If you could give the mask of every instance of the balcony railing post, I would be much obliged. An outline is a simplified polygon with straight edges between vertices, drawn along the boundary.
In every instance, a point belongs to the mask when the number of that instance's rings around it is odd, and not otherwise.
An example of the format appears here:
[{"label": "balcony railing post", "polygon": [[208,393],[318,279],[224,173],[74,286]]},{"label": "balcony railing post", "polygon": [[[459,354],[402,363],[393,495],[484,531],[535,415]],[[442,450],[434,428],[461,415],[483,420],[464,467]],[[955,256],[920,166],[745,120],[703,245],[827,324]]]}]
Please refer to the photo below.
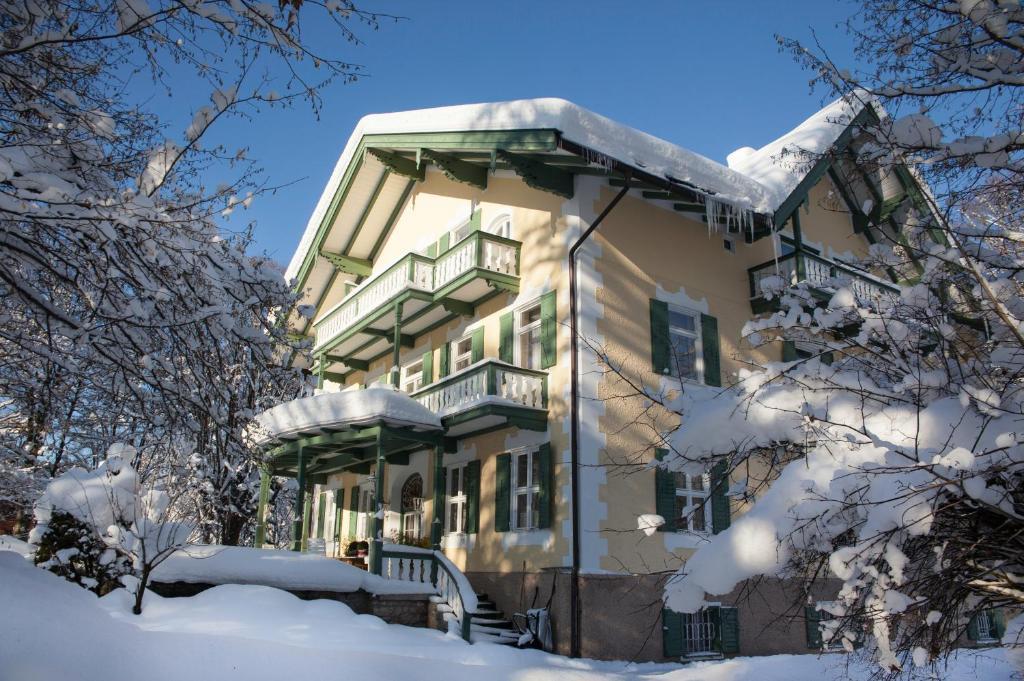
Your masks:
[{"label": "balcony railing post", "polygon": [[484,256],[483,258],[485,241],[483,237],[483,232],[478,231],[473,234],[476,239],[476,259],[473,265],[477,267],[481,267],[485,266]]},{"label": "balcony railing post", "polygon": [[486,370],[486,395],[497,396],[496,366],[493,363],[488,363]]},{"label": "balcony railing post", "polygon": [[548,409],[548,375],[544,374],[541,379],[542,387],[541,402],[544,409]]}]

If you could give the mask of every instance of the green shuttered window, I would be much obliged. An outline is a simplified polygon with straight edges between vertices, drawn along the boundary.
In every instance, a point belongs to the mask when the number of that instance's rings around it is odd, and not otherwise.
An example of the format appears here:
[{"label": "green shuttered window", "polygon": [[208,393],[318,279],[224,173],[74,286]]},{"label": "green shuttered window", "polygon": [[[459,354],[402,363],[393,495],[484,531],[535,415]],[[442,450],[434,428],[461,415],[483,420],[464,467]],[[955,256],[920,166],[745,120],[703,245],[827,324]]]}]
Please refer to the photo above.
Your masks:
[{"label": "green shuttered window", "polygon": [[551,528],[554,520],[555,496],[553,451],[549,443],[545,443],[533,450],[523,450],[502,454],[496,457],[495,504],[495,532],[506,532],[512,529],[526,530]]},{"label": "green shuttered window", "polygon": [[348,534],[350,538],[355,538],[357,534],[357,523],[359,503],[359,486],[354,486],[350,489],[349,512],[349,529]]},{"label": "green shuttered window", "polygon": [[472,345],[471,354],[472,352],[471,362],[475,363],[483,359],[484,355],[484,327],[480,327],[472,331],[471,341]]},{"label": "green shuttered window", "polygon": [[652,370],[658,374],[675,376],[692,380],[702,380],[706,385],[721,387],[720,347],[717,319],[709,315],[669,305],[663,301],[651,299],[649,303]]},{"label": "green shuttered window", "polygon": [[319,494],[316,532],[315,537],[322,539],[326,537],[326,517],[327,495],[326,492]]},{"label": "green shuttered window", "polygon": [[[713,467],[709,475],[685,475],[659,467],[655,468],[655,512],[666,521],[657,530],[664,532],[686,531],[719,533],[728,528],[731,522],[730,500],[727,496],[729,485],[726,475],[727,468],[725,462],[720,462]],[[655,449],[655,458],[660,462],[668,455],[668,449]]]},{"label": "green shuttered window", "polygon": [[433,350],[429,350],[422,356],[422,385],[426,386],[433,382]]},{"label": "green shuttered window", "polygon": [[672,658],[713,654],[732,655],[739,653],[739,621],[737,608],[727,606],[711,606],[692,614],[678,613],[666,608],[662,608],[663,648],[664,656]]}]

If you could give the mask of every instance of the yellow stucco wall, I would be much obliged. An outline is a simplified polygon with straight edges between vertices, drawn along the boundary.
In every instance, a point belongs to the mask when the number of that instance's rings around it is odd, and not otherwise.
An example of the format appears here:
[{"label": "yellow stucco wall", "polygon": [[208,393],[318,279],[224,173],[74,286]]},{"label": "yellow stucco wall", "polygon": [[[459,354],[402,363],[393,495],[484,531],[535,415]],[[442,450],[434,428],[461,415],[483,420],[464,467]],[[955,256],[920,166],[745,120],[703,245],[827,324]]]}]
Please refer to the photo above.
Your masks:
[{"label": "yellow stucco wall", "polygon": [[[773,249],[768,238],[747,246],[742,236],[708,231],[707,225],[630,194],[611,212],[592,240],[600,252],[594,267],[597,283],[583,305],[590,305],[598,342],[622,371],[655,388],[661,379],[651,371],[649,298],[661,298],[690,305],[717,318],[720,338],[722,382],[727,385],[746,362],[779,360],[778,345],[754,349],[740,339],[742,326],[752,316],[747,268],[773,259]],[[461,569],[473,572],[511,572],[569,565],[568,450],[569,330],[558,325],[557,364],[549,370],[548,434],[508,428],[461,440],[458,453],[446,455],[446,461],[481,460],[480,530],[467,547],[446,549]],[[483,325],[485,357],[498,357],[499,315],[534,300],[545,291],[556,290],[557,318],[564,323],[569,317],[567,248],[576,211],[595,216],[616,193],[606,185],[574,203],[525,186],[519,179],[506,173],[490,179],[486,192],[447,180],[441,173],[431,172],[418,184],[377,260],[383,266],[438,239],[478,206],[484,227],[503,212],[512,214],[513,238],[522,242],[520,294],[501,294],[479,306],[473,319],[458,318],[416,339],[415,347],[401,349],[402,364],[433,351],[434,381],[438,378],[441,346]],[[605,544],[596,568],[603,571],[647,573],[676,567],[694,542],[680,535],[659,533],[647,538],[635,529],[638,514],[655,512],[654,474],[647,466],[652,454],[650,433],[636,424],[644,401],[623,396],[623,385],[614,375],[605,375],[595,384],[602,411],[591,426],[601,435],[597,460],[604,469],[604,480],[582,494],[596,497],[601,515],[597,520]],[[553,528],[530,536],[494,532],[495,455],[519,445],[545,442],[550,439],[555,468]],[[799,209],[805,239],[824,248],[826,255],[865,254],[868,242],[853,233],[848,214],[837,209],[835,192],[826,177],[812,192],[806,208]],[[367,372],[354,372],[347,380],[348,387],[379,379],[391,369],[391,355],[374,361]],[[347,534],[349,497],[356,475],[333,477],[327,487],[346,487],[343,535]],[[432,515],[432,464],[424,477],[426,535]],[[736,245],[732,253],[722,243],[727,236]],[[672,417],[664,414],[664,425],[672,425]],[[328,383],[328,390],[344,387]]]}]

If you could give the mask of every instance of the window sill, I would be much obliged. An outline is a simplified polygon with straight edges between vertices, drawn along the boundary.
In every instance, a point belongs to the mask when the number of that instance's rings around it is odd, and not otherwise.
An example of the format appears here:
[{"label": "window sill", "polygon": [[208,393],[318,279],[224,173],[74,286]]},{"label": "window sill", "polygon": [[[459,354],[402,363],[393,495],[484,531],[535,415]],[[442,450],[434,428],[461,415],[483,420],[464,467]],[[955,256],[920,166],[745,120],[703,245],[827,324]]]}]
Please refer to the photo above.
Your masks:
[{"label": "window sill", "polygon": [[475,542],[474,539],[475,535],[463,533],[449,533],[442,536],[440,544],[442,549],[471,548]]},{"label": "window sill", "polygon": [[693,661],[716,660],[724,659],[723,654],[715,651],[709,651],[708,652],[692,653],[681,656],[684,662]]},{"label": "window sill", "polygon": [[550,529],[515,529],[508,532],[502,533],[502,544],[504,549],[508,549],[513,547],[530,546],[538,546],[547,549],[553,548],[554,540],[554,532]]},{"label": "window sill", "polygon": [[663,533],[666,549],[670,550],[677,549],[695,549],[702,545],[710,540],[711,534],[685,531],[678,531],[676,532],[667,532]]}]

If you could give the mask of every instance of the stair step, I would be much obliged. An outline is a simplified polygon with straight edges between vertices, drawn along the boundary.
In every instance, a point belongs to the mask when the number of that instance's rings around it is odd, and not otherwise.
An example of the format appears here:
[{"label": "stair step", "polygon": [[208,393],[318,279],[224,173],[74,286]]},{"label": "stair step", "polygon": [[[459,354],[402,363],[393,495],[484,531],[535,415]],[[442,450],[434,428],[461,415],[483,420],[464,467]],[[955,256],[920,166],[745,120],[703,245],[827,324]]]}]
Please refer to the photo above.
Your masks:
[{"label": "stair step", "polygon": [[487,600],[482,600],[478,599],[477,608],[479,610],[497,609],[496,605],[493,601]]},{"label": "stair step", "polygon": [[492,625],[490,621],[485,625],[474,622],[471,623],[471,631],[477,632],[477,631],[491,634],[512,633],[513,631],[513,626],[511,622],[505,621],[497,621]]},{"label": "stair step", "polygon": [[473,619],[504,619],[505,617],[504,613],[496,610],[478,610],[473,613]]},{"label": "stair step", "polygon": [[497,635],[481,632],[474,632],[472,634],[472,639],[474,643],[479,642],[486,642],[499,645],[508,645],[513,646],[518,643],[518,635]]}]

